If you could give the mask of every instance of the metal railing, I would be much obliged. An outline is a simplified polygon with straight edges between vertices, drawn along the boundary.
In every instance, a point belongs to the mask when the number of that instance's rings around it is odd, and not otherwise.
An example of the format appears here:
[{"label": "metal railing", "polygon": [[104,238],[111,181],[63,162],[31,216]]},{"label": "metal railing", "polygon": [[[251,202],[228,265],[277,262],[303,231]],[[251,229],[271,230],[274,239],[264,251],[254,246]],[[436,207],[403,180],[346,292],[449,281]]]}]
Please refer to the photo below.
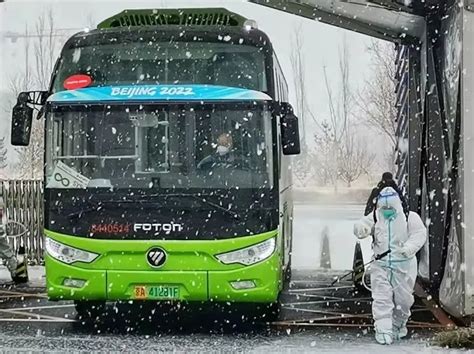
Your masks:
[{"label": "metal railing", "polygon": [[[21,234],[21,236],[8,238],[12,246],[17,250],[21,245],[25,246],[29,261],[34,264],[39,264],[43,263],[43,247],[44,243],[43,228],[44,223],[43,202],[44,189],[42,180],[0,180],[0,196],[2,194],[5,205],[5,211],[7,220],[13,221],[9,228],[9,234]],[[28,229],[24,233],[22,228],[18,223],[23,225]]]}]

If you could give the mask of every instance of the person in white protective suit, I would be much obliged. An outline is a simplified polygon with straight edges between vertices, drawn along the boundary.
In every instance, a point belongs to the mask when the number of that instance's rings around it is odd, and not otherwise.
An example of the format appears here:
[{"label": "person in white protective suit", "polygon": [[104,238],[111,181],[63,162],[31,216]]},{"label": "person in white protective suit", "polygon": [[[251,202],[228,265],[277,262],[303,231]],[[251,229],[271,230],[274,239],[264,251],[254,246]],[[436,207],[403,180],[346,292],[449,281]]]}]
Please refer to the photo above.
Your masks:
[{"label": "person in white protective suit", "polygon": [[18,284],[20,283],[24,283],[28,281],[26,270],[26,264],[23,262],[19,262],[13,250],[10,246],[8,242],[7,235],[7,220],[6,216],[4,212],[4,204],[2,196],[0,194],[0,258],[4,263],[7,267],[11,275],[13,281]]},{"label": "person in white protective suit", "polygon": [[414,302],[413,292],[417,274],[417,264],[416,253],[422,248],[426,241],[426,228],[418,214],[414,212],[404,213],[400,197],[392,187],[386,187],[378,195],[375,212],[364,217],[354,225],[354,233],[360,240],[371,235],[372,228],[374,228],[373,249],[375,256],[390,250],[389,254],[381,259],[374,262],[370,269],[370,275],[373,301],[372,306],[372,311],[375,322],[375,339],[381,344],[391,344],[394,339],[400,339],[406,336],[408,332],[406,326],[407,321],[411,314],[410,309]]}]

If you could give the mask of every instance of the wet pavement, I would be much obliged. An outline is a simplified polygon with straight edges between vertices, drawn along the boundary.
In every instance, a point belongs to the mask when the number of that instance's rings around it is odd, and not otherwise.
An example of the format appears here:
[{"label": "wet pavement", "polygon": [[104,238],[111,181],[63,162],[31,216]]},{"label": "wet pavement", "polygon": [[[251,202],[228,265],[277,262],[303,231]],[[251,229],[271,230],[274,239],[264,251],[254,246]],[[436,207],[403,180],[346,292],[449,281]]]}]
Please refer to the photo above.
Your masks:
[{"label": "wet pavement", "polygon": [[[267,352],[291,352],[295,350],[326,352],[363,352],[380,350],[379,346],[374,343],[370,315],[370,294],[361,293],[353,287],[350,281],[339,282],[337,287],[328,287],[328,281],[342,272],[322,271],[317,274],[306,271],[295,271],[290,286],[282,296],[283,308],[279,321],[269,325],[256,308],[247,306],[239,307],[228,304],[203,304],[175,306],[149,303],[132,303],[110,304],[103,316],[93,321],[78,318],[72,302],[48,302],[44,288],[35,286],[13,287],[4,284],[0,289],[0,348],[6,350],[31,350],[61,352],[68,351],[116,350],[125,351],[143,350],[148,351],[208,351]],[[430,352],[439,350],[429,346],[432,335],[437,326],[430,314],[421,304],[416,304],[410,328],[410,338],[389,348],[384,348],[384,352]],[[431,327],[420,328],[419,323],[432,322]]]},{"label": "wet pavement", "polygon": [[[325,218],[315,218],[320,207],[296,206],[296,220],[300,226],[305,221],[315,224],[305,229],[295,227],[293,255],[296,265],[290,285],[282,295],[282,312],[277,322],[268,323],[260,310],[253,305],[211,304],[174,305],[145,302],[110,304],[103,316],[94,320],[85,320],[77,316],[72,301],[52,302],[47,300],[43,267],[30,267],[30,282],[27,286],[17,287],[8,284],[4,270],[0,270],[0,349],[6,351],[17,350],[58,352],[131,351],[187,352],[191,351],[246,352],[346,352],[357,353],[380,352],[382,348],[373,340],[372,321],[370,310],[370,293],[356,289],[349,279],[330,286],[333,279],[351,267],[354,241],[347,241],[346,248],[340,249],[343,240],[350,240],[350,226],[359,213],[359,207],[351,207],[338,211],[339,219],[345,221],[336,223]],[[430,340],[439,326],[429,310],[418,300],[413,309],[409,338],[383,349],[383,353],[443,352],[444,350],[430,346]],[[320,269],[322,231],[328,232],[331,261],[331,269]],[[367,249],[363,249],[365,259],[369,257]],[[311,229],[312,234],[304,233]]]}]

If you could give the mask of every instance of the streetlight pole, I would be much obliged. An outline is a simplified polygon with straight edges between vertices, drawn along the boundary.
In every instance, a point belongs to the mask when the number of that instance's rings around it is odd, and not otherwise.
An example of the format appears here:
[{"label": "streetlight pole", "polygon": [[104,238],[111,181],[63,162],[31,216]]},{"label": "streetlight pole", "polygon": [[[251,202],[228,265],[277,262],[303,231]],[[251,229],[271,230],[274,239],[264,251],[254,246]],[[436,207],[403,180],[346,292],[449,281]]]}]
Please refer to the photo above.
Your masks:
[{"label": "streetlight pole", "polygon": [[[11,42],[12,43],[16,43],[19,38],[39,38],[47,36],[57,37],[61,37],[67,35],[69,31],[70,32],[76,32],[84,30],[84,28],[61,28],[57,29],[54,29],[55,33],[51,33],[46,34],[40,33],[33,33],[31,34],[8,31],[2,36],[5,38],[9,38]],[[0,0],[1,3],[2,0]]]}]

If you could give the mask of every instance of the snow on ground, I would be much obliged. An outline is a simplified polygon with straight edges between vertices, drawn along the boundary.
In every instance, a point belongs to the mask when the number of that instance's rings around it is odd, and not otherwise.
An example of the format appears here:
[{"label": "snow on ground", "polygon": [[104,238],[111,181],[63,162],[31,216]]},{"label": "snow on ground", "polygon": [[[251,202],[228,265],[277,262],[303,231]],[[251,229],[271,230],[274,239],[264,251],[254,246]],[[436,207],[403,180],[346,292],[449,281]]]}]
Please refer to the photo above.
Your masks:
[{"label": "snow on ground", "polygon": [[[327,228],[329,239],[331,262],[331,268],[335,270],[348,270],[352,269],[352,265],[354,250],[356,239],[353,233],[353,223],[363,216],[364,205],[332,205],[300,204],[296,203],[294,207],[294,221],[293,250],[292,265],[294,269],[315,269],[320,268],[320,263],[322,236],[324,229]],[[365,262],[370,260],[372,254],[370,238],[361,241],[361,245]]]},{"label": "snow on ground", "polygon": [[[394,353],[470,353],[474,351],[450,350],[430,346],[430,340],[435,332],[429,331],[415,331],[410,338],[388,347],[376,344],[371,330],[352,328],[316,328],[303,332],[269,330],[264,328],[252,328],[220,333],[216,333],[214,326],[209,326],[209,332],[191,328],[156,333],[155,324],[145,330],[131,330],[134,326],[125,321],[122,329],[116,322],[113,326],[98,329],[93,325],[89,326],[79,322],[73,323],[65,321],[73,318],[72,309],[60,303],[57,309],[53,308],[56,304],[40,298],[36,299],[28,297],[24,299],[13,298],[9,300],[12,304],[2,304],[4,317],[14,317],[7,309],[29,306],[48,309],[36,311],[50,315],[50,322],[33,322],[21,316],[15,316],[15,321],[4,318],[0,326],[0,351],[36,351],[58,353],[74,351],[88,352],[93,351],[110,351],[205,352],[292,353],[297,351],[301,353]],[[332,269],[337,270],[351,269],[354,247],[356,240],[352,233],[353,223],[363,215],[363,205],[335,205],[295,204],[295,211],[292,267],[299,270],[316,270],[320,267],[321,239],[324,228],[328,230]],[[30,278],[37,283],[44,282],[44,270],[40,267],[30,267]],[[362,243],[362,247],[365,261],[369,260],[371,255],[370,238]],[[0,268],[0,279],[8,279],[8,273]],[[198,318],[199,323],[206,319]]]},{"label": "snow on ground", "polygon": [[228,353],[295,353],[350,353],[354,354],[377,353],[399,354],[408,353],[470,353],[470,351],[444,349],[430,346],[425,340],[413,339],[397,343],[391,346],[382,346],[375,343],[372,335],[358,336],[348,331],[330,331],[324,334],[313,332],[282,334],[216,334],[165,334],[157,336],[133,335],[118,336],[114,335],[77,335],[70,333],[56,336],[44,335],[39,330],[36,334],[8,335],[0,334],[0,348],[5,351],[46,351],[50,353],[63,353],[67,351],[112,351],[129,352],[134,351],[182,353],[195,352],[207,353],[211,352]]}]

